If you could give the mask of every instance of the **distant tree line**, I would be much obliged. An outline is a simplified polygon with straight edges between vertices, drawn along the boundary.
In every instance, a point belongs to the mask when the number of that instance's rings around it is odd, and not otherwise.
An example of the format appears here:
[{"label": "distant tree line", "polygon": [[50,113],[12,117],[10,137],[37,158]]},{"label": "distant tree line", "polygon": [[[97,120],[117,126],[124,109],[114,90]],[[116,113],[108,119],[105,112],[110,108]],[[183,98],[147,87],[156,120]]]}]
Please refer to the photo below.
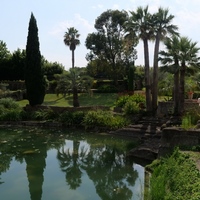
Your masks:
[{"label": "distant tree line", "polygon": [[[0,42],[0,81],[7,80],[11,81],[16,80],[23,80],[25,79],[24,74],[25,64],[26,54],[26,50],[24,49],[18,49],[16,50],[12,53],[8,50],[5,42],[1,41]],[[41,56],[41,66],[44,73],[44,75],[46,75],[48,80],[50,80],[54,79],[54,74],[62,74],[64,70],[64,66],[61,64],[57,62],[50,62],[43,57],[45,56]]]}]

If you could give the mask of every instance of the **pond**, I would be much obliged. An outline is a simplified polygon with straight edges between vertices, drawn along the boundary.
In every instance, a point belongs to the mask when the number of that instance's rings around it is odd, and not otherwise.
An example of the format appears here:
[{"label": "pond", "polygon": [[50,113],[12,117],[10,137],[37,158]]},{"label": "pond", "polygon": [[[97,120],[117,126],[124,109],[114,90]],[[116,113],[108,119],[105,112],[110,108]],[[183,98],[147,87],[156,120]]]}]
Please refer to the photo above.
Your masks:
[{"label": "pond", "polygon": [[143,199],[143,195],[145,174],[143,167],[127,157],[128,150],[134,146],[135,142],[130,140],[114,137],[110,135],[102,134],[88,133],[84,131],[64,130],[51,130],[31,128],[22,129],[18,128],[0,128],[0,192],[2,200],[12,200],[16,199],[33,200],[121,200],[138,200]]}]

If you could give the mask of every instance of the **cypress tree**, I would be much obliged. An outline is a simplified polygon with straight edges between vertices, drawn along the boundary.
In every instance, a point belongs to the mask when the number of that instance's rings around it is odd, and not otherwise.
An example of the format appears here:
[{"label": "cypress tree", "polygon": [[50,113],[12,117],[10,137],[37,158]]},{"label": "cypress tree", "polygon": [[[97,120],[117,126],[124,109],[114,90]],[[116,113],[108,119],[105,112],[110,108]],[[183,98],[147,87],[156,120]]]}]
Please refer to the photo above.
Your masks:
[{"label": "cypress tree", "polygon": [[27,94],[27,98],[31,106],[39,105],[43,103],[45,94],[45,81],[42,69],[41,60],[41,56],[40,52],[37,23],[33,13],[31,13],[31,17],[29,23],[28,34],[26,48],[26,57],[25,78],[26,88]]}]

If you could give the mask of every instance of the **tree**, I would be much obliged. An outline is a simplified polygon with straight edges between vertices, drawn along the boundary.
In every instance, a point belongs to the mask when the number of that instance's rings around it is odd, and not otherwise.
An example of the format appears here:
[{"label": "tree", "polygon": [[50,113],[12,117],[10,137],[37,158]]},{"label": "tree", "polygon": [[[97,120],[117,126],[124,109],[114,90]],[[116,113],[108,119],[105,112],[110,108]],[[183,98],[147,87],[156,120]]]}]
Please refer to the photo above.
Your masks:
[{"label": "tree", "polygon": [[174,17],[174,15],[169,15],[169,11],[168,9],[164,9],[160,7],[158,10],[158,12],[154,14],[152,19],[153,21],[153,25],[155,33],[155,41],[154,54],[153,71],[153,75],[152,94],[152,110],[155,112],[157,110],[157,106],[158,88],[158,58],[160,41],[164,39],[165,38],[167,34],[174,35],[178,35],[178,33],[176,32],[178,29],[178,27],[172,24],[171,23]]},{"label": "tree", "polygon": [[159,59],[161,62],[163,66],[161,69],[163,68],[164,71],[174,74],[173,95],[174,104],[173,109],[174,107],[173,114],[175,115],[179,115],[180,111],[180,105],[179,98],[180,100],[179,90],[180,80],[179,82],[180,76],[179,55],[180,48],[179,47],[179,38],[176,36],[175,36],[171,38],[167,38],[164,43],[167,50],[166,51],[162,51],[159,53],[161,57]]},{"label": "tree", "polygon": [[180,107],[182,112],[184,111],[184,107],[185,91],[185,77],[186,69],[189,67],[200,67],[200,57],[198,57],[198,55],[200,48],[196,46],[197,44],[197,42],[192,42],[189,38],[185,37],[181,37],[180,40],[180,46],[179,44],[180,50],[179,58],[180,62],[180,100]]},{"label": "tree", "polygon": [[1,40],[0,41],[0,62],[4,60],[4,59],[8,59],[10,56],[11,55],[7,48],[6,43]]},{"label": "tree", "polygon": [[[80,68],[74,67],[76,68],[70,68],[69,72],[64,73],[60,75],[56,75],[57,80],[57,84],[56,91],[57,95],[62,94],[65,98],[66,94],[70,94],[70,93],[74,86],[78,89],[77,90],[86,92],[90,93],[90,89],[92,88],[93,82],[93,78],[85,74],[84,68]],[[75,98],[77,98],[76,96]]]},{"label": "tree", "polygon": [[12,80],[24,80],[24,74],[25,76],[24,71],[25,65],[26,55],[26,51],[24,50],[17,49],[17,50],[13,52],[11,60],[12,68],[13,68],[12,73]]},{"label": "tree", "polygon": [[[64,41],[65,45],[69,46],[69,47],[72,52],[72,69],[74,69],[74,52],[76,48],[76,46],[80,44],[80,40],[79,39],[80,35],[77,30],[73,27],[69,28],[68,27],[68,32],[65,32],[64,39]],[[73,83],[73,106],[75,107],[79,107],[78,92],[78,91],[74,82]],[[74,78],[73,81],[75,78],[74,76]]]},{"label": "tree", "polygon": [[0,40],[0,80],[9,80],[9,76],[11,73],[11,64],[10,66],[11,62],[10,62],[11,60],[11,54],[8,50],[5,42],[4,42]]},{"label": "tree", "polygon": [[189,39],[186,37],[174,37],[171,39],[167,39],[165,43],[167,50],[168,51],[161,51],[160,53],[162,57],[161,58],[162,63],[166,65],[168,69],[168,70],[172,72],[174,75],[174,114],[176,115],[180,115],[184,110],[185,88],[185,75],[187,68],[196,67],[200,68],[200,57],[198,57],[198,53],[200,49],[200,48],[196,47],[197,43],[198,42],[193,42]]},{"label": "tree", "polygon": [[136,12],[132,11],[130,13],[131,15],[128,23],[127,24],[127,28],[129,31],[137,34],[137,37],[143,41],[144,48],[144,52],[145,70],[145,78],[146,98],[146,109],[148,112],[152,111],[151,92],[150,77],[149,72],[150,68],[149,63],[149,51],[148,42],[153,36],[152,18],[152,16],[149,12],[148,10],[148,6],[144,7],[146,8],[140,7],[137,8]]},{"label": "tree", "polygon": [[[100,15],[96,20],[95,25],[96,32],[89,34],[86,39],[86,47],[91,51],[87,56],[87,60],[101,60],[104,64],[105,62],[109,63],[111,74],[114,81],[115,85],[117,85],[117,81],[119,77],[119,73],[125,75],[125,68],[126,64],[125,59],[130,58],[135,58],[136,51],[125,51],[125,47],[128,43],[125,43],[125,33],[126,35],[125,23],[128,19],[128,15],[126,11],[112,10],[107,10]],[[129,40],[130,46],[135,48],[135,41]]]},{"label": "tree", "polygon": [[45,81],[42,70],[41,65],[41,57],[39,43],[38,32],[37,23],[33,13],[31,13],[31,17],[29,23],[28,34],[26,48],[26,58],[25,77],[25,81],[27,93],[27,97],[31,106],[34,106],[43,103],[45,94]]}]

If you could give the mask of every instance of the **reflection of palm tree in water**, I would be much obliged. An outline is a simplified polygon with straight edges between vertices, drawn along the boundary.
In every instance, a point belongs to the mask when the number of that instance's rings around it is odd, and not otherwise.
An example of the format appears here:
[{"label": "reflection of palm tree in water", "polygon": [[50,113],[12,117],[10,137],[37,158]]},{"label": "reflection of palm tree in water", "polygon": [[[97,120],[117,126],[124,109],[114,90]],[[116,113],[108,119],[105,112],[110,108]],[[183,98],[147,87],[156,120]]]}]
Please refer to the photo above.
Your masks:
[{"label": "reflection of palm tree in water", "polygon": [[126,156],[120,151],[118,151],[114,148],[109,146],[103,145],[99,147],[90,147],[90,151],[79,149],[79,141],[73,141],[73,149],[70,153],[70,149],[66,150],[63,148],[58,151],[57,157],[60,162],[60,166],[62,171],[66,173],[66,181],[71,189],[75,189],[79,187],[81,183],[82,170],[85,170],[87,172],[88,176],[93,182],[96,188],[96,191],[100,198],[103,200],[119,199],[128,200],[132,198],[133,194],[129,186],[134,186],[136,180],[138,176],[138,172],[133,170],[133,162],[128,162],[125,159]]},{"label": "reflection of palm tree in water", "polygon": [[81,180],[82,173],[80,169],[79,151],[79,148],[80,142],[76,140],[74,140],[73,143],[73,148],[71,152],[70,153],[70,149],[68,149],[65,151],[64,147],[60,148],[62,149],[58,151],[57,157],[60,162],[60,166],[62,170],[62,171],[66,173],[66,181],[70,187],[70,188],[75,190],[77,188],[80,186],[82,181]]},{"label": "reflection of palm tree in water", "polygon": [[91,149],[88,155],[84,161],[84,167],[83,167],[86,171],[90,179],[93,180],[96,190],[98,194],[102,200],[122,200],[120,199],[126,200],[131,199],[133,194],[128,185],[133,187],[138,176],[137,171],[133,171],[133,162],[129,163],[125,161],[125,155],[121,152],[117,151],[114,147],[104,146],[104,147],[96,149],[97,148]]}]

